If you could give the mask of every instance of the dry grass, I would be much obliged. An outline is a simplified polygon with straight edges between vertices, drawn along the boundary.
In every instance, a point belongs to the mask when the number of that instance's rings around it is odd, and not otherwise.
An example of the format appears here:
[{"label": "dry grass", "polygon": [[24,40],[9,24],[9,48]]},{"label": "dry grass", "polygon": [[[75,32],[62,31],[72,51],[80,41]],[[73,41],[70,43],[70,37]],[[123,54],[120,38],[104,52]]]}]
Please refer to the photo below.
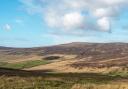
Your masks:
[{"label": "dry grass", "polygon": [[111,67],[105,67],[101,68],[93,67],[80,67],[76,66],[78,67],[74,67],[70,66],[70,65],[78,61],[78,60],[73,59],[70,59],[66,60],[60,60],[55,62],[49,63],[51,64],[42,65],[26,69],[27,70],[54,70],[56,72],[62,72],[66,73],[70,72],[75,73],[96,73],[109,74],[107,73],[111,74],[115,74],[126,75],[128,76],[128,68],[126,67],[121,67],[117,66]]},{"label": "dry grass", "polygon": [[25,58],[21,57],[22,58],[18,58],[14,60],[7,60],[6,62],[10,63],[14,63],[27,61],[38,60],[42,60],[42,57],[33,55],[29,56]]},{"label": "dry grass", "polygon": [[[56,73],[46,73],[46,72],[41,70],[33,71],[28,71],[12,69],[2,68],[0,70],[0,89],[128,89],[128,77],[126,76],[112,76],[108,74],[92,73]],[[51,70],[46,70],[49,71]]]},{"label": "dry grass", "polygon": [[26,77],[20,76],[0,76],[0,89],[128,89],[128,84],[127,86],[128,80],[125,81],[121,80],[114,80],[114,78],[110,79],[112,78],[107,76],[88,74],[90,75],[86,74],[45,74],[47,75],[37,76],[30,76]]},{"label": "dry grass", "polygon": [[94,84],[76,84],[70,89],[128,89],[128,84],[126,83],[118,83],[116,84],[112,83],[110,84],[100,84],[102,85]]}]

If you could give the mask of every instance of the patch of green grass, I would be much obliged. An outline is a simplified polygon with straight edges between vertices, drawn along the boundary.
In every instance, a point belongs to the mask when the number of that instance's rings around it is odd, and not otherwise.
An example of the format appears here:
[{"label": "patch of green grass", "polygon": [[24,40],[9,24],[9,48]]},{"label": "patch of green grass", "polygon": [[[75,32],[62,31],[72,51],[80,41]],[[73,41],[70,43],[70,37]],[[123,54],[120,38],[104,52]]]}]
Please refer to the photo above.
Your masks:
[{"label": "patch of green grass", "polygon": [[0,66],[2,67],[15,69],[19,69],[30,68],[35,66],[42,65],[49,63],[48,61],[40,60],[30,60],[32,61],[27,61],[15,63],[7,63],[3,65]]},{"label": "patch of green grass", "polygon": [[128,77],[128,68],[124,68],[119,70],[118,69],[113,71],[110,71],[108,74],[108,75],[113,76],[119,76],[124,77]]}]

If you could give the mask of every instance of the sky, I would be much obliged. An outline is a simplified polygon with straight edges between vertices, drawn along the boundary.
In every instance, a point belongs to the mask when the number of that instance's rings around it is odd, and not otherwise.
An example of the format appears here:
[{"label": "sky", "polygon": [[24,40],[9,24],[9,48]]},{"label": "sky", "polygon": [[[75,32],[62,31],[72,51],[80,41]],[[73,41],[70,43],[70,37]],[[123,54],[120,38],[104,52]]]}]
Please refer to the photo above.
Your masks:
[{"label": "sky", "polygon": [[120,42],[128,42],[128,0],[0,0],[0,46],[15,47],[32,47],[47,46],[60,44],[74,42],[89,42],[93,43]]}]

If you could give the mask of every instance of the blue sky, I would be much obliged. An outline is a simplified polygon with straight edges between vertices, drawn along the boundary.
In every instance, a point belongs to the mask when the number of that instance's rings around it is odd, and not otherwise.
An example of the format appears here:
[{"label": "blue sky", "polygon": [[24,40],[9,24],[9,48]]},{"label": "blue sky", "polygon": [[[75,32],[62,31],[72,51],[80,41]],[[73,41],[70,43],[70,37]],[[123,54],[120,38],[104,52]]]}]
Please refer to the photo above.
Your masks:
[{"label": "blue sky", "polygon": [[[104,0],[89,0],[91,1],[85,0],[0,0],[0,46],[19,47],[32,47],[43,46],[59,44],[73,42],[128,42],[128,1],[126,0],[110,0],[112,1]],[[111,29],[111,34],[110,32]]]}]

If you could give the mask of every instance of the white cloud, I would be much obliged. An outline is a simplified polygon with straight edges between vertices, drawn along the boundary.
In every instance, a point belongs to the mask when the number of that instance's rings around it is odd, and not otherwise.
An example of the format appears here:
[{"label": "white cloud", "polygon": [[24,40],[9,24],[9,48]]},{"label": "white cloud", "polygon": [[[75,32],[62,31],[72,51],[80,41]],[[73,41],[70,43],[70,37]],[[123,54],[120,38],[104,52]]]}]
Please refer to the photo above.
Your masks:
[{"label": "white cloud", "polygon": [[110,22],[108,18],[106,17],[104,17],[100,19],[97,21],[98,26],[102,29],[101,30],[105,31],[109,31],[110,29]]},{"label": "white cloud", "polygon": [[83,22],[84,18],[81,13],[75,12],[71,13],[68,13],[64,15],[63,19],[63,23],[65,28],[70,29],[81,28],[83,26],[84,22],[84,20]]},{"label": "white cloud", "polygon": [[78,28],[78,29],[82,27],[84,24],[84,17],[81,13],[77,12],[74,12],[66,13],[62,15],[57,15],[59,14],[53,11],[51,11],[47,14],[46,15],[45,21],[47,22],[48,26],[56,28],[65,29],[69,30]]},{"label": "white cloud", "polygon": [[56,12],[52,10],[48,10],[45,15],[44,18],[48,26],[55,28],[53,27],[55,27],[59,28],[57,27],[62,27],[59,25],[63,25],[60,23],[62,23],[62,19],[60,18],[62,18],[59,14],[58,16],[58,12],[57,14]]},{"label": "white cloud", "polygon": [[94,13],[93,11],[94,16],[99,17],[114,17],[115,15],[115,18],[118,12],[114,9],[112,8],[98,8],[96,9],[95,9]]},{"label": "white cloud", "polygon": [[[92,29],[93,26],[93,30],[97,30],[97,29],[106,31],[110,29],[110,23],[108,19],[112,19],[114,16],[114,18],[118,17],[121,13],[120,12],[122,9],[122,7],[128,7],[128,1],[126,0],[20,0],[25,6],[27,10],[28,11],[41,14],[45,20],[48,26],[53,27],[51,28],[66,29],[81,29],[83,26],[83,30],[88,29]],[[86,17],[90,17],[93,16],[94,20],[96,23],[95,24],[87,23],[90,21],[87,21]],[[97,21],[95,21],[96,19]],[[97,28],[98,27],[100,28]]]},{"label": "white cloud", "polygon": [[11,25],[9,24],[5,24],[3,27],[4,30],[11,30]]},{"label": "white cloud", "polygon": [[104,2],[105,3],[109,5],[116,5],[123,4],[128,2],[127,0],[103,0]]},{"label": "white cloud", "polygon": [[108,11],[102,8],[98,8],[100,9],[96,9],[94,12],[94,15],[98,17],[102,17],[107,15],[108,13]]}]

